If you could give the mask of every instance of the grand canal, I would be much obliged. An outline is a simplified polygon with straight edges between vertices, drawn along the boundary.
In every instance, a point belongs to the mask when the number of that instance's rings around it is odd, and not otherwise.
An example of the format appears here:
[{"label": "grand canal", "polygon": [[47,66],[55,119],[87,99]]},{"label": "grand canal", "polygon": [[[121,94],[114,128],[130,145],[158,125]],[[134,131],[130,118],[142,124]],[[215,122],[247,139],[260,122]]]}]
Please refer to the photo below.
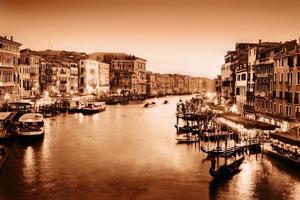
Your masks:
[{"label": "grand canal", "polygon": [[106,111],[92,116],[84,116],[80,114],[64,114],[46,120],[47,129],[45,137],[42,142],[27,144],[15,142],[11,145],[11,156],[0,177],[0,200],[21,199],[142,199],[270,199],[300,199],[300,172],[280,162],[261,155],[256,155],[247,156],[241,167],[241,172],[226,182],[214,183],[208,172],[210,164],[200,150],[198,145],[176,144],[174,122],[175,124],[175,105],[180,97],[169,97],[169,104],[162,104],[165,98],[155,99],[157,105],[149,109],[143,108],[143,104],[137,104],[108,106]]}]

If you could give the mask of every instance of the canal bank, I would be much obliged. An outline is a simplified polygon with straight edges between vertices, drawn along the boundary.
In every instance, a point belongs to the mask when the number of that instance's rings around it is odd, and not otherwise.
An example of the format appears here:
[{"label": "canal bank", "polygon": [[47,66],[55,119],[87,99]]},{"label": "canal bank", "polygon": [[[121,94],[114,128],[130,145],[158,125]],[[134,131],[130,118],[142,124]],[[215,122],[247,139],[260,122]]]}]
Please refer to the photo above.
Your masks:
[{"label": "canal bank", "polygon": [[202,153],[198,144],[185,145],[178,145],[175,140],[176,134],[174,123],[176,119],[174,110],[179,97],[169,97],[169,104],[163,104],[164,98],[148,100],[149,102],[156,101],[155,107],[145,108],[143,104],[107,106],[106,112],[84,117],[81,113],[59,115],[55,117],[46,119],[46,132],[43,142],[28,144],[13,142],[11,149],[11,156],[0,177],[0,199],[123,199],[244,199],[255,199],[260,196],[266,199],[296,199],[300,186],[300,176],[296,173],[274,165],[274,161],[265,156],[260,155],[247,157],[241,168],[241,172],[226,182],[217,184],[213,183],[208,171],[210,164],[206,159],[206,154]]}]

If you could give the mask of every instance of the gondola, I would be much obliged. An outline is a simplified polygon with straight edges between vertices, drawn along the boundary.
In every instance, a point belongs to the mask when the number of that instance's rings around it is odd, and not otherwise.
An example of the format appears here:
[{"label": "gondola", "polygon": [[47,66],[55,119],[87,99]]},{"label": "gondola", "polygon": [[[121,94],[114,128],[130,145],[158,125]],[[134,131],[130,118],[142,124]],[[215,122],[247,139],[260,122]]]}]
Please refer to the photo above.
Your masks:
[{"label": "gondola", "polygon": [[234,175],[235,174],[240,171],[239,167],[243,162],[245,158],[243,156],[229,164],[222,165],[218,170],[215,170],[216,164],[216,160],[215,158],[211,159],[211,167],[209,170],[210,175],[215,178],[221,179],[225,179],[229,177]]}]

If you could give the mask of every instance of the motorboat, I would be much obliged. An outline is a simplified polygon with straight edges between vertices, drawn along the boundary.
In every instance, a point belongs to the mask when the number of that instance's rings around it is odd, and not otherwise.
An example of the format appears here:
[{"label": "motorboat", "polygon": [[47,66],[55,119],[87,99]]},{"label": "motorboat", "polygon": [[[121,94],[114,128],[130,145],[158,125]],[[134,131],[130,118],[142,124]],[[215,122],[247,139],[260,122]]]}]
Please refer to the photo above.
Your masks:
[{"label": "motorboat", "polygon": [[18,121],[17,134],[18,137],[23,138],[33,138],[31,139],[38,138],[43,138],[45,133],[44,120],[43,115],[40,113],[26,113],[21,116]]},{"label": "motorboat", "polygon": [[86,103],[81,109],[81,112],[86,115],[91,114],[93,114],[105,111],[106,107],[105,106],[105,102],[90,102]]}]

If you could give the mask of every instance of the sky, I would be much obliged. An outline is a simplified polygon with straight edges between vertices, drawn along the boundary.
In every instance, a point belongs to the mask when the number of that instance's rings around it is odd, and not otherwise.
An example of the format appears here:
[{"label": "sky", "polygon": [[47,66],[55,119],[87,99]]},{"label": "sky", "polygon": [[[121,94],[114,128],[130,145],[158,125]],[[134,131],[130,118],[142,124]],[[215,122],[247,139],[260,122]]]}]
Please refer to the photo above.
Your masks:
[{"label": "sky", "polygon": [[224,61],[224,56],[228,50],[234,49],[237,42],[256,42],[260,39],[264,41],[286,41],[300,38],[300,27],[299,23],[300,15],[300,1],[294,0],[277,1],[273,0],[161,0],[0,0],[0,36],[14,36],[14,40],[23,44],[21,48],[29,48],[35,50],[53,49],[58,50],[71,50],[90,53],[95,52],[123,52],[147,59],[147,70],[155,72],[168,73],[178,73],[213,78],[220,73],[220,68]]}]

